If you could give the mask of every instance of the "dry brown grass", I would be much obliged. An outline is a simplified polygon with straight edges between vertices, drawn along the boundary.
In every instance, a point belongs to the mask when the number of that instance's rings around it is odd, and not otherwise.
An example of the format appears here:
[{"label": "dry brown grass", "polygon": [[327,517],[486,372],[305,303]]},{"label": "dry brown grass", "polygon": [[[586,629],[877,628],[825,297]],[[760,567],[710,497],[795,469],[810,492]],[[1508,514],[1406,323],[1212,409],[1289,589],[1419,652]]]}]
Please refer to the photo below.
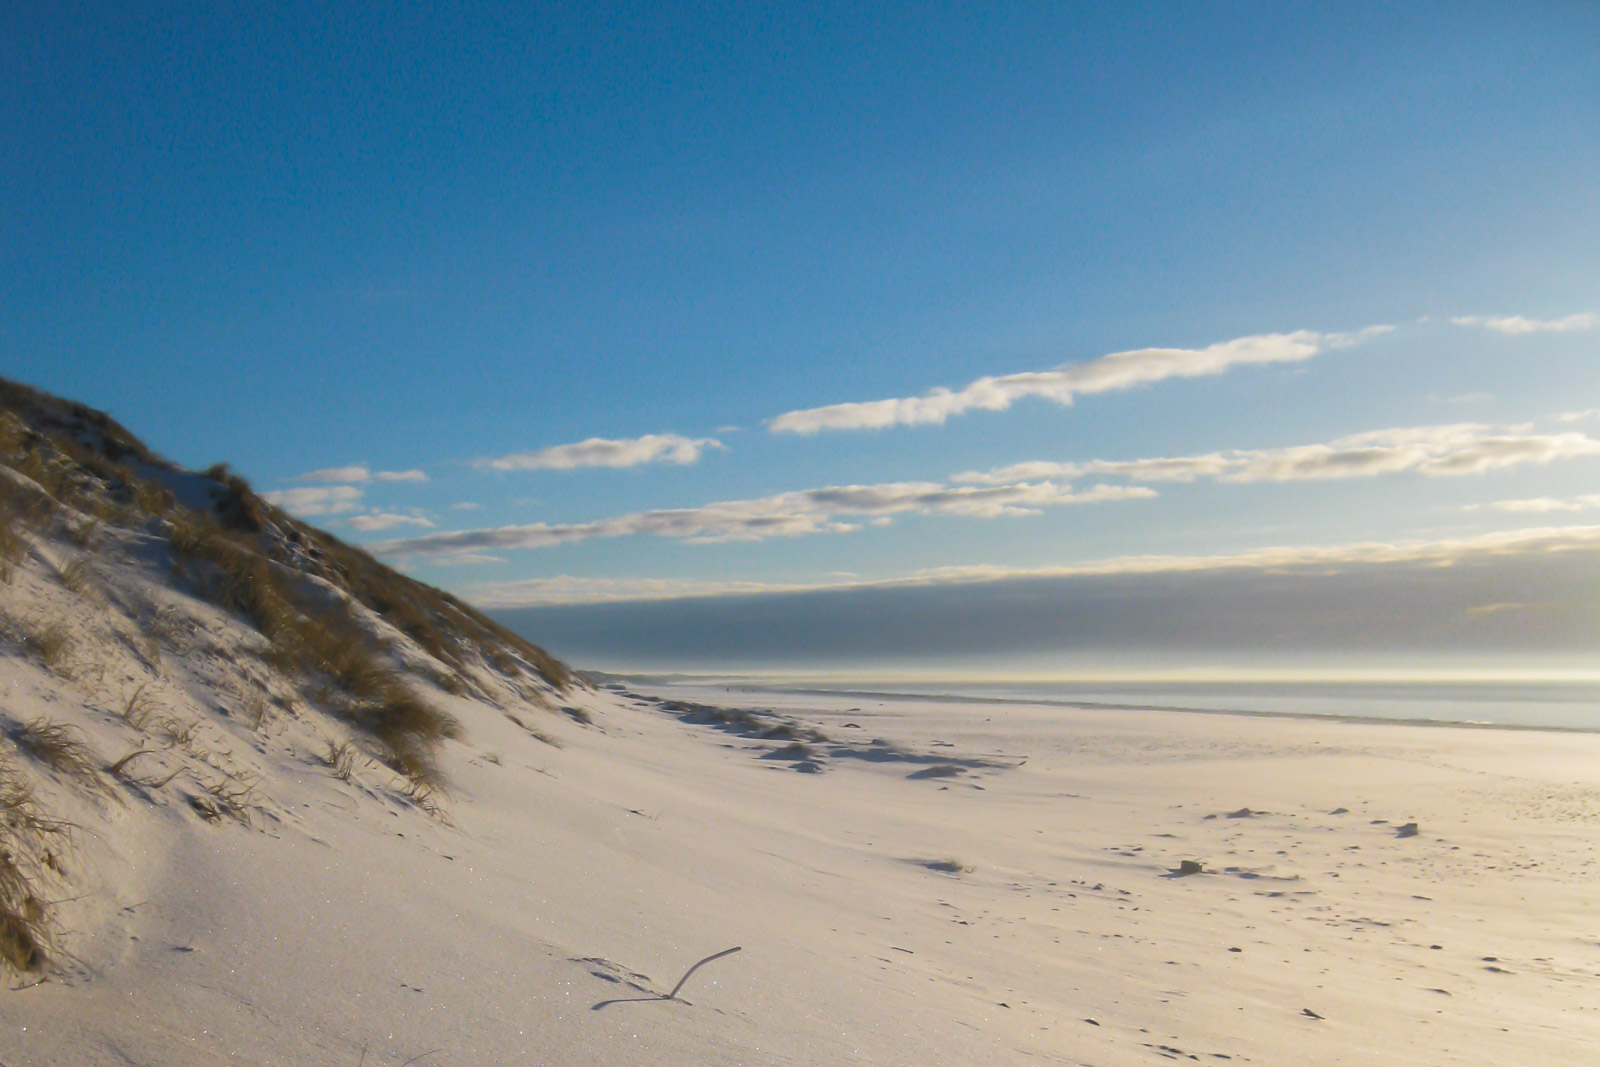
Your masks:
[{"label": "dry brown grass", "polygon": [[141,612],[135,623],[141,634],[140,651],[148,666],[153,670],[160,669],[163,646],[173,644],[179,631],[171,608],[160,608]]},{"label": "dry brown grass", "polygon": [[205,591],[221,605],[246,617],[275,646],[291,636],[301,616],[295,609],[273,564],[258,553],[226,532],[207,517],[191,512],[179,512],[173,517],[168,533],[168,540],[179,559],[187,562],[208,564],[213,570],[207,577],[213,580]]},{"label": "dry brown grass", "polygon": [[254,553],[243,552],[224,563],[226,577],[220,594],[223,604],[248,618],[271,643],[281,643],[301,619],[280,586],[272,564]]},{"label": "dry brown grass", "polygon": [[99,540],[104,528],[102,522],[94,518],[90,518],[83,521],[67,525],[67,532],[70,539],[81,548],[88,549],[94,547]]},{"label": "dry brown grass", "polygon": [[149,670],[158,674],[162,664],[162,643],[160,637],[152,632],[142,632],[137,635],[137,644],[135,650]]},{"label": "dry brown grass", "polygon": [[166,538],[174,553],[181,559],[201,559],[216,534],[215,525],[202,516],[187,510],[182,510],[172,516],[166,529]]},{"label": "dry brown grass", "polygon": [[246,480],[230,472],[225,464],[217,464],[205,473],[223,484],[223,492],[217,497],[217,512],[220,520],[227,528],[252,534],[261,532],[270,514],[270,507],[255,494]]},{"label": "dry brown grass", "polygon": [[32,514],[28,503],[9,481],[0,479],[0,562],[6,573],[6,581],[10,580],[10,570],[27,558],[28,546],[22,532],[25,527],[36,525],[36,517]]},{"label": "dry brown grass", "polygon": [[152,754],[152,750],[144,748],[142,741],[139,746],[131,750],[118,759],[107,765],[106,769],[107,773],[118,776],[122,776],[130,764],[137,758]]},{"label": "dry brown grass", "polygon": [[[129,508],[109,493],[91,488],[78,487],[71,500],[74,507],[90,516],[86,522],[69,528],[68,533],[73,540],[86,548],[106,525],[131,525],[131,514]],[[85,537],[86,541],[78,541],[79,536]]]},{"label": "dry brown grass", "polygon": [[[109,461],[119,461],[130,456],[148,464],[156,464],[161,461],[122,426],[104,413],[75,402],[62,399],[17,382],[0,379],[0,404],[10,415],[19,412],[27,414],[32,421],[51,427],[76,429],[98,439],[101,451]],[[23,442],[30,440],[36,433],[19,421],[14,429],[20,428]],[[6,437],[6,430],[0,427],[0,442]]]},{"label": "dry brown grass", "polygon": [[527,733],[536,740],[548,746],[558,749],[564,748],[564,744],[558,739],[534,727],[525,727]]},{"label": "dry brown grass", "polygon": [[[54,511],[54,503],[45,493],[9,478],[0,478],[0,496],[10,508],[17,521],[38,529]],[[7,465],[17,470],[21,463],[11,456]]]},{"label": "dry brown grass", "polygon": [[[21,482],[0,486],[0,506],[27,497],[43,514],[58,510],[52,500],[68,504],[107,523],[159,530],[170,544],[177,569],[189,576],[197,593],[245,618],[266,638],[268,663],[314,692],[321,689],[323,706],[367,731],[382,746],[384,758],[428,798],[443,786],[436,759],[441,741],[461,734],[457,720],[430,705],[402,681],[364,612],[376,614],[439,662],[438,683],[448,692],[466,696],[477,686],[475,672],[489,668],[516,684],[534,674],[559,690],[572,682],[565,667],[548,654],[451,596],[395,572],[361,551],[298,521],[266,502],[223,464],[207,470],[216,510],[183,508],[150,469],[171,468],[112,420],[89,409],[0,378],[0,458],[38,483],[44,494]],[[172,744],[188,745],[190,728],[158,713],[136,691],[123,715],[138,728],[167,732]],[[67,674],[71,643],[64,629],[36,635],[30,646],[57,673]],[[159,668],[163,635],[141,619],[146,664]],[[13,523],[0,528],[0,563],[26,551]],[[63,584],[92,588],[88,562],[76,560],[61,569]],[[264,700],[246,700],[238,710],[241,718],[259,728],[269,712]],[[87,549],[101,539],[101,524],[92,520],[67,531]],[[308,575],[347,593],[350,603],[340,607]]]},{"label": "dry brown grass", "polygon": [[81,739],[81,732],[70,726],[56,722],[45,716],[16,725],[6,732],[18,749],[31,758],[63,776],[77,779],[96,788],[101,786],[98,758]]},{"label": "dry brown grass", "polygon": [[132,506],[135,513],[139,515],[161,517],[166,515],[176,507],[176,502],[171,492],[166,487],[150,481],[136,481],[133,487]]},{"label": "dry brown grass", "polygon": [[171,715],[159,715],[153,717],[151,725],[155,732],[163,738],[170,747],[188,748],[193,742],[197,723],[185,721]]},{"label": "dry brown grass", "polygon": [[25,451],[15,464],[15,469],[35,482],[50,497],[58,503],[70,497],[72,486],[72,465],[52,449],[36,447]]},{"label": "dry brown grass", "polygon": [[20,563],[26,552],[26,544],[18,532],[8,510],[0,505],[0,581],[9,584],[14,576],[16,566]]},{"label": "dry brown grass", "polygon": [[204,793],[189,796],[188,800],[192,808],[209,821],[215,822],[228,818],[246,825],[250,824],[250,812],[255,802],[255,784],[247,779],[225,777],[209,783],[203,783]]},{"label": "dry brown grass", "polygon": [[412,803],[426,814],[448,825],[453,824],[440,803],[441,791],[431,784],[412,778],[408,780],[402,792]]},{"label": "dry brown grass", "polygon": [[290,663],[302,670],[324,674],[337,688],[354,697],[361,698],[374,694],[380,689],[387,673],[378,660],[378,648],[354,617],[347,605],[342,604],[321,614],[317,619],[303,618],[280,644]]},{"label": "dry brown grass", "polygon": [[164,775],[157,773],[138,773],[133,768],[134,761],[142,757],[156,755],[156,751],[145,748],[142,743],[137,747],[107,766],[108,773],[123,781],[148,791],[162,789],[185,770],[182,764]]},{"label": "dry brown grass", "polygon": [[12,458],[22,450],[30,432],[14,412],[7,410],[0,413],[0,456]]},{"label": "dry brown grass", "polygon": [[81,596],[91,595],[93,588],[93,580],[90,566],[86,556],[76,556],[58,569],[57,577],[62,586]]},{"label": "dry brown grass", "polygon": [[[365,631],[348,605],[324,612],[318,620],[302,619],[284,643],[301,670],[324,675],[345,698],[342,713],[382,744],[387,762],[411,781],[438,792],[444,785],[437,763],[437,750],[442,741],[461,737],[459,721],[428,703],[379,659],[381,649]],[[325,702],[338,703],[331,691],[323,694]]]},{"label": "dry brown grass", "polygon": [[239,707],[239,718],[251,731],[259,731],[266,725],[268,718],[268,702],[263,692],[252,690],[242,697]]},{"label": "dry brown grass", "polygon": [[23,644],[48,670],[67,680],[74,679],[71,660],[74,644],[71,635],[63,624],[56,622],[34,624],[23,636]]},{"label": "dry brown grass", "polygon": [[429,705],[396,676],[388,676],[375,690],[352,709],[354,721],[383,744],[388,763],[407,778],[413,787],[424,788],[431,794],[442,791],[445,779],[437,763],[437,750],[444,740],[461,738],[460,723],[452,716]]},{"label": "dry brown grass", "polygon": [[531,726],[515,714],[505,711],[505,718],[540,742],[555,748],[560,749],[564,747],[563,743],[558,739]]},{"label": "dry brown grass", "polygon": [[126,699],[120,715],[130,725],[142,731],[148,727],[159,710],[159,706],[148,693],[148,683],[141,683]]},{"label": "dry brown grass", "polygon": [[342,780],[348,782],[352,780],[355,766],[356,750],[348,741],[335,742],[328,741],[326,750],[322,756],[323,762],[327,764],[332,774]]},{"label": "dry brown grass", "polygon": [[466,667],[468,653],[475,652],[510,678],[521,672],[524,665],[561,690],[573,681],[566,667],[549,654],[448,594],[398,573],[329,534],[298,523],[284,515],[282,523],[313,550],[314,571],[341,588],[417,643],[424,650],[457,673]]},{"label": "dry brown grass", "polygon": [[31,783],[6,755],[0,754],[0,960],[19,973],[40,970],[47,961],[47,947],[50,941],[50,906],[44,895],[44,883],[58,879],[63,872],[62,853],[69,844],[70,824],[50,818],[39,809]]},{"label": "dry brown grass", "polygon": [[[131,506],[142,480],[124,460],[130,457],[155,466],[162,462],[112,419],[85,406],[56,398],[13,382],[0,380],[0,406],[6,408],[0,421],[0,457],[19,472],[34,480],[55,503],[68,504],[102,522],[121,524],[138,520],[141,513]],[[69,534],[86,540],[95,536],[97,522],[68,529]]]}]

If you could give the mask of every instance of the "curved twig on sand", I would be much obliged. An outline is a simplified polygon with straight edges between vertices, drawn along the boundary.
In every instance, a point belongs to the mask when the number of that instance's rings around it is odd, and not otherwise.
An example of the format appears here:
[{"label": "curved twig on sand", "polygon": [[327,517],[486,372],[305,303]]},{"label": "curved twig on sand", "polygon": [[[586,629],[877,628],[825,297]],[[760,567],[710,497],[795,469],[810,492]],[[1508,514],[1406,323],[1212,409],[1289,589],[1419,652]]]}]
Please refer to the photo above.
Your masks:
[{"label": "curved twig on sand", "polygon": [[687,970],[674,988],[664,999],[673,1000],[691,975],[702,966],[715,960],[741,951],[742,946],[734,946],[734,947],[715,953],[704,958],[694,964]]}]

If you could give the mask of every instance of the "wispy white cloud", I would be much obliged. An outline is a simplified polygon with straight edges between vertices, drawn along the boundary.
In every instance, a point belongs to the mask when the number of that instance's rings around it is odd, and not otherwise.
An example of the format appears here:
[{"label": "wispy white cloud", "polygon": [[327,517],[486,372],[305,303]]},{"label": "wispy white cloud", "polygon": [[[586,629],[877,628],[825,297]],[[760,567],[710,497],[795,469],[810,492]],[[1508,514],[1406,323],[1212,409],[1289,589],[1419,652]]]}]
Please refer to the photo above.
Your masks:
[{"label": "wispy white cloud", "polygon": [[1374,326],[1351,333],[1325,334],[1308,331],[1248,336],[1198,349],[1152,348],[1113,353],[1085,363],[1064,365],[1051,370],[981,378],[958,390],[939,388],[922,396],[840,404],[788,412],[767,421],[770,432],[808,435],[830,430],[880,429],[894,426],[941,425],[950,418],[975,410],[1002,411],[1025,397],[1036,397],[1069,406],[1076,396],[1122,390],[1166,379],[1218,375],[1238,365],[1302,362],[1330,349],[1349,346],[1392,329],[1388,326]]},{"label": "wispy white cloud", "polygon": [[1277,546],[1233,554],[1204,556],[1147,555],[1118,557],[1072,565],[1026,568],[986,564],[926,568],[905,576],[873,580],[840,579],[794,583],[686,579],[592,578],[568,576],[479,584],[470,591],[474,603],[497,608],[877,590],[966,585],[1029,580],[1232,572],[1337,574],[1341,568],[1410,563],[1447,567],[1483,559],[1600,551],[1600,526],[1544,527],[1490,533],[1466,538],[1426,541],[1362,542],[1328,546]]},{"label": "wispy white cloud", "polygon": [[[384,482],[427,482],[427,474],[420,470],[390,471],[373,471],[365,463],[321,469],[298,475],[293,481],[327,483],[321,486],[270,491],[261,494],[268,502],[304,517],[336,515],[358,510],[364,505],[366,486],[375,479]],[[378,531],[402,524],[413,524],[432,527],[432,522],[413,516],[374,512],[369,515],[356,516],[347,521],[350,526],[361,531]]]},{"label": "wispy white cloud", "polygon": [[1524,426],[1499,428],[1478,424],[1386,429],[1344,437],[1331,442],[1276,449],[1222,451],[1195,455],[1118,461],[1059,462],[1037,461],[955,475],[952,481],[969,484],[1003,484],[1022,479],[1075,479],[1085,477],[1117,477],[1139,482],[1190,482],[1200,479],[1236,482],[1323,480],[1373,476],[1410,471],[1429,476],[1463,475],[1526,464],[1542,464],[1561,459],[1600,454],[1600,441],[1581,433],[1536,434]]},{"label": "wispy white cloud", "polygon": [[1577,512],[1600,509],[1600,493],[1566,498],[1531,498],[1500,500],[1491,503],[1489,507],[1503,512],[1518,513],[1544,513]]},{"label": "wispy white cloud", "polygon": [[468,501],[462,501],[451,505],[449,510],[460,511],[474,511],[481,510],[482,505],[476,502]]},{"label": "wispy white cloud", "polygon": [[954,486],[937,483],[888,483],[874,485],[836,486],[687,508],[657,510],[580,523],[558,524],[542,523],[442,533],[369,545],[371,551],[391,557],[435,557],[497,550],[538,548],[599,538],[650,535],[696,543],[760,540],[858,529],[842,519],[850,517],[878,518],[914,513],[993,518],[1034,514],[1046,507],[1153,497],[1149,488],[1097,485],[1082,491],[1048,482],[982,486]]},{"label": "wispy white cloud", "polygon": [[416,469],[397,471],[371,470],[365,463],[310,471],[296,477],[294,481],[352,484],[364,484],[374,479],[386,482],[425,482],[429,479],[424,471]]},{"label": "wispy white cloud", "polygon": [[315,470],[296,476],[295,481],[357,484],[367,482],[372,477],[370,469],[364,465],[352,465]]},{"label": "wispy white cloud", "polygon": [[1506,335],[1521,335],[1544,332],[1570,332],[1594,329],[1600,325],[1600,317],[1592,313],[1579,313],[1557,319],[1543,320],[1517,316],[1465,316],[1455,317],[1451,320],[1455,325],[1481,327]]},{"label": "wispy white cloud", "polygon": [[588,467],[627,468],[650,463],[693,464],[709,449],[724,449],[722,443],[712,438],[694,439],[674,434],[651,434],[632,439],[591,438],[584,441],[478,461],[477,466],[500,471],[565,470]]},{"label": "wispy white cloud", "polygon": [[345,513],[356,509],[361,506],[364,494],[360,487],[349,485],[332,485],[265,492],[261,494],[266,501],[302,517],[312,517]]},{"label": "wispy white cloud", "polygon": [[484,554],[465,553],[460,555],[435,557],[429,561],[433,564],[440,566],[462,566],[496,564],[502,564],[507,561],[500,557]]},{"label": "wispy white cloud", "polygon": [[431,529],[436,525],[423,516],[388,512],[373,512],[366,514],[354,516],[347,520],[349,526],[361,532],[375,532],[390,529],[397,526],[410,525]]},{"label": "wispy white cloud", "polygon": [[1600,417],[1600,408],[1590,408],[1592,409],[1581,410],[1562,413],[1556,416],[1557,421],[1569,423],[1573,422],[1586,421]]}]

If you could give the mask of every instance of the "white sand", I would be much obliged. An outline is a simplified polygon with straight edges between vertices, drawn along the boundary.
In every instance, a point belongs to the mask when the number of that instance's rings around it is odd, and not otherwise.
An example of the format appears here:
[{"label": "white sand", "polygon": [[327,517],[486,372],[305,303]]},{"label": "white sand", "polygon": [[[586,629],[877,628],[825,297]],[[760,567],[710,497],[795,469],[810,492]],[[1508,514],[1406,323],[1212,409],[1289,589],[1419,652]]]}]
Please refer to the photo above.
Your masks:
[{"label": "white sand", "polygon": [[[420,1063],[1146,1063],[1163,1054],[1264,1063],[1600,1062],[1600,909],[1596,905],[1600,737],[1580,735],[1182,715],[792,698],[796,716],[865,753],[876,736],[920,754],[1026,763],[943,778],[907,778],[926,764],[834,756],[812,775],[759,756],[776,746],[599,695],[596,729],[556,725],[565,749],[539,744],[493,713],[469,718],[470,744],[453,747],[450,769],[457,784],[449,828],[286,758],[273,767],[282,816],[256,831],[135,809],[117,814],[118,837],[93,845],[119,856],[113,902],[68,917],[100,917],[92,933],[73,938],[78,973],[0,998],[3,1063],[399,1063],[437,1048]],[[738,943],[744,951],[701,969],[676,1002],[642,999],[670,989],[689,962]],[[1208,874],[1168,877],[1184,858],[1203,860]],[[922,863],[949,857],[972,870],[941,874]],[[1422,833],[1400,840],[1395,825],[1415,819]],[[1270,814],[1222,818],[1244,805]]]},{"label": "white sand", "polygon": [[[683,720],[665,707],[604,692],[573,697],[595,715],[592,728],[503,692],[498,708],[443,696],[468,730],[444,755],[454,787],[441,822],[402,800],[391,774],[368,761],[345,783],[316,757],[335,722],[302,711],[252,731],[236,714],[244,676],[261,671],[245,624],[175,592],[168,571],[129,536],[125,563],[100,572],[88,597],[52,578],[61,545],[40,544],[0,599],[10,622],[67,619],[88,669],[67,682],[15,650],[0,658],[7,727],[45,713],[77,727],[102,759],[128,752],[139,736],[114,713],[137,681],[150,680],[165,712],[197,725],[191,744],[148,758],[181,774],[167,787],[95,800],[23,759],[45,805],[79,825],[60,907],[59,968],[47,983],[0,992],[0,1064],[51,1064],[948,1063],[1146,1064],[1164,1058],[1261,1063],[1600,1063],[1600,735],[800,696],[762,696],[760,724],[824,730],[805,763],[773,752],[790,742]],[[218,780],[254,781],[249,824],[204,821],[183,798]],[[158,671],[141,665],[126,617],[163,604],[170,645]],[[743,950],[693,974],[678,1001],[660,1000],[693,961],[737,944]],[[503,711],[563,742],[559,749],[534,738]],[[1203,862],[1205,874],[1171,877],[1184,859]],[[667,693],[715,704],[727,694]]]}]

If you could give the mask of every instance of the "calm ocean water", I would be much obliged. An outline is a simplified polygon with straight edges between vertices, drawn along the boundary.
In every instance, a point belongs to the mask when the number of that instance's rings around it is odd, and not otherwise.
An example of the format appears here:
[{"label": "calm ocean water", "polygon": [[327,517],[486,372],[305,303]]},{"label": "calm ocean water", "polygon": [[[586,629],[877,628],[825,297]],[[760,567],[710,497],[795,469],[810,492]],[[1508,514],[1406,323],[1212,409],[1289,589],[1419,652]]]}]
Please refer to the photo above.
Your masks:
[{"label": "calm ocean water", "polygon": [[1275,714],[1590,730],[1600,731],[1600,683],[1311,683],[1307,682],[1121,683],[945,683],[931,685],[896,682],[877,684],[855,680],[847,684],[736,684],[736,688],[947,698],[1055,703],[1063,705]]}]

